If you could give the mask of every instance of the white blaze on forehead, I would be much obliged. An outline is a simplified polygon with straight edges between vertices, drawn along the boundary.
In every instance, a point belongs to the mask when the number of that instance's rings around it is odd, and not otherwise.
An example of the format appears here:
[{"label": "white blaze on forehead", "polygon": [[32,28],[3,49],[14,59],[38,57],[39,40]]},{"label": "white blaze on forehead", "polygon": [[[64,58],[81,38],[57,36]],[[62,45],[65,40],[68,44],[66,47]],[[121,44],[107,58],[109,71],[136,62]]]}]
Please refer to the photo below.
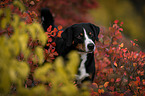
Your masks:
[{"label": "white blaze on forehead", "polygon": [[[84,37],[85,43],[84,41],[85,45],[85,49],[87,53],[89,50],[87,46],[89,46],[87,45],[91,43],[95,45],[93,41],[89,38],[85,29],[83,27],[84,33]],[[95,51],[95,46],[94,49]]]}]

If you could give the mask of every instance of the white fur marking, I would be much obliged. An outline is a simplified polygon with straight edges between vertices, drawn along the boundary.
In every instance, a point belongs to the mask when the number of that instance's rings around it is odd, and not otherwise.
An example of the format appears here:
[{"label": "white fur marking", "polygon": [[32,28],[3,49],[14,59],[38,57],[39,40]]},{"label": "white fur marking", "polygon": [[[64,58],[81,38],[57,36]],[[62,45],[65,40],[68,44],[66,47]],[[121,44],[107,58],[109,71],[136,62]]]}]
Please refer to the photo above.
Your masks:
[{"label": "white fur marking", "polygon": [[79,51],[79,53],[81,56],[82,61],[78,70],[80,71],[80,75],[76,75],[76,77],[78,81],[78,83],[82,83],[81,82],[84,78],[89,76],[89,74],[87,72],[86,74],[85,63],[87,59],[87,53],[81,53],[83,52],[80,53]]},{"label": "white fur marking", "polygon": [[[87,34],[85,29],[83,27],[85,39],[85,49],[87,53],[89,51],[88,47],[87,47],[89,43],[93,43],[95,45],[93,41],[90,39],[89,38]],[[95,48],[95,46],[93,50],[94,52]]]}]

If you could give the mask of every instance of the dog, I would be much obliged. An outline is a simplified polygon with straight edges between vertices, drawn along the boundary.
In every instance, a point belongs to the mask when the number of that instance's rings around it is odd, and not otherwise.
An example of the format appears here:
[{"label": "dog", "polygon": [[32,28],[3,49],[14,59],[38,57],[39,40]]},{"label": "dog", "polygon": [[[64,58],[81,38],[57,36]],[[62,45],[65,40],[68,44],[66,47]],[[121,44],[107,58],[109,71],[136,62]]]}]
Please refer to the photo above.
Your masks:
[{"label": "dog", "polygon": [[[99,27],[94,25],[95,24],[87,23],[82,23],[78,24],[75,24],[65,29],[61,35],[61,37],[57,37],[55,40],[56,46],[56,51],[58,52],[59,56],[63,56],[65,58],[69,52],[73,50],[77,50],[79,55],[80,55],[80,63],[78,68],[78,72],[76,76],[76,83],[79,84],[80,84],[85,81],[89,81],[93,82],[95,74],[95,67],[94,52],[96,47],[95,46],[95,41],[98,41],[98,37],[100,30],[100,28]],[[41,16],[41,17],[44,30],[45,30],[46,27],[44,27],[45,25],[49,25],[51,23],[47,24],[45,24],[52,20],[47,21],[45,20],[49,20],[47,18],[48,14],[44,12],[49,12],[45,10],[47,9],[43,10],[45,16],[44,17],[42,13]],[[45,15],[47,14],[47,16]],[[48,27],[50,26],[46,26]]]}]

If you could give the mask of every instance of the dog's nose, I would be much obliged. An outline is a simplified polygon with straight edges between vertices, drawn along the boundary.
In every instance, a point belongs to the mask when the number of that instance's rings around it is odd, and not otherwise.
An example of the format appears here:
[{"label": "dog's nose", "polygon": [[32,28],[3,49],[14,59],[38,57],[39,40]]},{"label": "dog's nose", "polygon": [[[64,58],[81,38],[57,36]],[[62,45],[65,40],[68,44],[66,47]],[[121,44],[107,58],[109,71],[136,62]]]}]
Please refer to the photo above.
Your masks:
[{"label": "dog's nose", "polygon": [[87,46],[89,50],[92,50],[90,51],[94,50],[94,44],[93,43],[89,43],[91,44],[87,44],[89,45]]}]

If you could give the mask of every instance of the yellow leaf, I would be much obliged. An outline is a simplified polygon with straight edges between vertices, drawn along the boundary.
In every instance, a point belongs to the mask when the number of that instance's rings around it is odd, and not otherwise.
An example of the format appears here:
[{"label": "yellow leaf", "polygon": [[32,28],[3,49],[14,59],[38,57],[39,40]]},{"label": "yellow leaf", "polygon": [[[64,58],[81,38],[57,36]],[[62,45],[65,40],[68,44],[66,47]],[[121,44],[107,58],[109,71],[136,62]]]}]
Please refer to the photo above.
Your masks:
[{"label": "yellow leaf", "polygon": [[122,45],[118,45],[122,48],[124,45],[123,43],[120,44]]},{"label": "yellow leaf", "polygon": [[22,51],[25,51],[27,47],[28,39],[28,34],[22,34],[24,35],[20,35],[18,39],[19,41],[19,43],[21,47]]},{"label": "yellow leaf", "polygon": [[13,2],[14,5],[18,7],[23,11],[25,11],[25,7],[24,6],[20,1],[16,0]]},{"label": "yellow leaf", "polygon": [[48,77],[47,79],[47,74],[49,74],[49,72],[52,67],[52,65],[48,63],[47,62],[44,66],[40,67],[35,70],[34,75],[35,78],[44,82],[47,81],[49,81]]},{"label": "yellow leaf", "polygon": [[5,29],[7,24],[7,19],[5,18],[4,17],[1,21],[1,28]]},{"label": "yellow leaf", "polygon": [[23,79],[25,79],[27,77],[30,70],[28,64],[24,62],[18,62],[16,68],[18,75]]},{"label": "yellow leaf", "polygon": [[7,22],[10,22],[11,18],[11,12],[9,8],[6,8],[5,10]]},{"label": "yellow leaf", "polygon": [[0,11],[0,17],[3,13],[3,10],[1,8]]},{"label": "yellow leaf", "polygon": [[44,85],[39,85],[35,87],[34,87],[31,92],[32,92],[30,96],[48,96],[46,95],[47,91]]},{"label": "yellow leaf", "polygon": [[27,25],[28,30],[30,33],[32,37],[32,40],[35,40],[36,38],[36,33],[34,28],[31,28],[34,26]]},{"label": "yellow leaf", "polygon": [[78,58],[80,58],[77,52],[75,51],[71,51],[73,52],[70,52],[68,56],[69,60],[67,63],[67,64],[66,68],[70,75],[71,76],[74,78],[75,73],[76,74],[79,62],[80,62],[80,59]]},{"label": "yellow leaf", "polygon": [[37,47],[35,50],[36,55],[38,56],[38,60],[39,64],[42,64],[44,61],[44,52],[42,48],[41,47]]}]

